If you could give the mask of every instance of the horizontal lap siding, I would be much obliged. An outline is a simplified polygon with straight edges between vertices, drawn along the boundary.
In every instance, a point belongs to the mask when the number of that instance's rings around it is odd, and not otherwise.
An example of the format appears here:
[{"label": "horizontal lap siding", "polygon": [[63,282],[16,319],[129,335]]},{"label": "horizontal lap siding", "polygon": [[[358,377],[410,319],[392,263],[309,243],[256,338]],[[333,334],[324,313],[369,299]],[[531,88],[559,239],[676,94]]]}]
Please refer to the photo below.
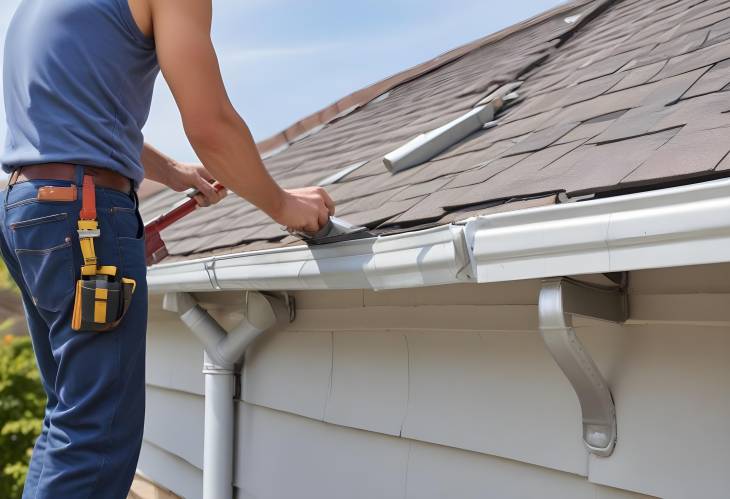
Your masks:
[{"label": "horizontal lap siding", "polygon": [[240,499],[320,499],[324,498],[373,499],[440,499],[444,498],[477,499],[489,498],[516,499],[553,497],[563,499],[638,499],[642,496],[595,485],[578,476],[490,456],[333,425],[269,409],[241,403],[238,418],[240,433],[237,452],[239,457],[235,477]]},{"label": "horizontal lap siding", "polygon": [[204,381],[202,373],[203,349],[198,341],[187,328],[173,314],[165,313],[164,320],[152,318],[149,323],[147,338],[146,373],[147,384],[158,387],[200,395],[204,394]]},{"label": "horizontal lap siding", "polygon": [[592,459],[590,466],[590,480],[641,491],[668,498],[711,498],[724,499],[730,496],[730,432],[727,428],[730,417],[730,328],[708,328],[667,325],[652,325],[643,327],[631,326],[627,328],[632,339],[619,360],[620,364],[609,379],[616,403],[619,440],[614,455],[609,459]]},{"label": "horizontal lap siding", "polygon": [[146,414],[144,439],[149,442],[172,453],[196,467],[202,470],[203,464],[203,434],[204,412],[204,398],[200,396],[148,386],[146,392]]},{"label": "horizontal lap siding", "polygon": [[[466,285],[384,292],[297,292],[298,320],[284,332],[266,335],[248,351],[243,380],[243,397],[239,454],[237,481],[251,497],[287,497],[284,469],[298,477],[298,497],[352,497],[333,476],[340,470],[369,477],[361,488],[376,497],[405,497],[405,481],[411,497],[429,497],[427,490],[455,490],[464,481],[463,497],[484,497],[482,476],[491,476],[506,466],[525,482],[497,488],[501,497],[634,497],[607,488],[588,495],[575,482],[594,487],[591,482],[669,498],[712,497],[724,497],[730,485],[720,467],[730,461],[730,438],[723,422],[730,418],[727,384],[730,379],[730,265],[638,272],[631,274],[631,322],[622,327],[581,319],[576,321],[578,333],[612,387],[618,410],[619,440],[615,454],[608,459],[589,457],[582,444],[579,406],[575,394],[542,345],[537,328],[537,280],[493,285]],[[150,363],[160,362],[181,340],[192,353],[196,344],[181,326],[153,322],[150,333],[156,343]],[[231,324],[240,306],[240,294],[200,294],[213,314]],[[177,390],[182,384],[168,373],[175,367],[188,370],[176,358],[173,364],[157,371],[150,383]],[[362,458],[346,457],[358,447],[368,448]],[[290,454],[300,458],[301,474],[287,468],[298,462]],[[373,476],[382,486],[382,496],[374,492]],[[195,391],[197,382],[186,382],[184,390]],[[199,374],[200,360],[187,359]],[[542,487],[543,493],[531,494],[531,487]],[[541,473],[558,477],[543,482]]]},{"label": "horizontal lap siding", "polygon": [[148,442],[143,442],[142,448],[138,464],[138,469],[153,482],[159,484],[185,499],[202,499],[203,481],[202,471],[171,453]]},{"label": "horizontal lap siding", "polygon": [[153,481],[167,488],[182,497],[189,499],[201,499],[202,493],[204,386],[202,371],[203,352],[200,344],[174,314],[161,311],[159,301],[152,297],[150,319],[147,338],[146,373],[146,406],[144,439],[138,469]]}]

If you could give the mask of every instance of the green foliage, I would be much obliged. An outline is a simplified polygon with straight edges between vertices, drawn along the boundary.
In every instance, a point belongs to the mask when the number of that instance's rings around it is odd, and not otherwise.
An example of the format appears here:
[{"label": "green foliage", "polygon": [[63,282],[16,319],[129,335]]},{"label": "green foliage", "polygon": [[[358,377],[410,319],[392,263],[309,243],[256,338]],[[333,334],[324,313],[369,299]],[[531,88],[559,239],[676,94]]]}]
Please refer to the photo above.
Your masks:
[{"label": "green foliage", "polygon": [[40,431],[46,399],[40,381],[31,344],[30,338],[6,336],[0,344],[0,466],[0,497],[9,499],[20,498],[30,456],[34,442]]},{"label": "green foliage", "polygon": [[18,294],[17,288],[6,267],[1,258],[0,261],[0,290],[11,290]]}]

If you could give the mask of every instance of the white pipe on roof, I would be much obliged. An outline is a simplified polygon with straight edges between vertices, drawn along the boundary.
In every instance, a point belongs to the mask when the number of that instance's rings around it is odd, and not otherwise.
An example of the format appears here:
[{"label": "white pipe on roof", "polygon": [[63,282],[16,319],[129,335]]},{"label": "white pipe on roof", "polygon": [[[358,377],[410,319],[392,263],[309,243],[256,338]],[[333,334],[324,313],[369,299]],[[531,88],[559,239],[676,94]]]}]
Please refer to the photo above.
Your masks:
[{"label": "white pipe on roof", "polygon": [[507,100],[513,100],[517,98],[516,94],[510,95],[522,85],[523,81],[514,81],[501,86],[482,99],[472,110],[450,122],[436,129],[419,135],[400,147],[384,156],[383,163],[393,174],[426,162],[480,129],[493,120],[498,111],[504,107]]},{"label": "white pipe on roof", "polygon": [[495,112],[495,107],[489,103],[473,109],[456,119],[434,130],[417,136],[405,144],[384,156],[383,161],[388,170],[394,173],[422,164],[480,129],[494,118]]},{"label": "white pipe on roof", "polygon": [[295,290],[320,289],[390,289],[464,282],[496,282],[523,279],[726,262],[730,262],[730,182],[726,179],[629,195],[482,216],[465,221],[465,225],[451,224],[431,229],[317,247],[290,247],[154,266],[148,272],[149,289],[154,293],[184,289],[192,291],[212,291],[224,289]]}]

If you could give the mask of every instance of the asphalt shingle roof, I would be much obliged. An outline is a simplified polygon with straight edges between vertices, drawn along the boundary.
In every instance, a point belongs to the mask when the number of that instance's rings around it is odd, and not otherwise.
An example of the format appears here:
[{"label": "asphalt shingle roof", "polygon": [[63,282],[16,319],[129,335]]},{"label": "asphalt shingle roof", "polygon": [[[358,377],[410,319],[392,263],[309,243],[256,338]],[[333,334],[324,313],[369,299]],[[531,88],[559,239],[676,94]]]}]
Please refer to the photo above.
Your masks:
[{"label": "asphalt shingle roof", "polygon": [[[338,205],[338,216],[384,233],[432,224],[441,224],[479,214],[553,203],[587,194],[608,195],[730,175],[730,124],[730,4],[721,0],[597,0],[574,2],[539,19],[480,44],[472,44],[451,59],[428,67],[425,73],[410,77],[378,98],[323,125],[319,124],[265,161],[273,176],[285,187],[311,185],[355,162],[365,163],[328,188]],[[189,258],[215,252],[237,252],[299,243],[246,201],[232,195],[213,208],[200,210],[162,233],[173,258]],[[381,157],[416,136],[458,118],[499,85],[520,79],[525,82],[519,90],[521,101],[498,116],[498,125],[474,134],[424,164],[394,175],[385,169]],[[174,202],[180,194],[163,192],[143,203],[143,216],[148,220]],[[578,22],[568,23],[565,18],[579,14]]]}]

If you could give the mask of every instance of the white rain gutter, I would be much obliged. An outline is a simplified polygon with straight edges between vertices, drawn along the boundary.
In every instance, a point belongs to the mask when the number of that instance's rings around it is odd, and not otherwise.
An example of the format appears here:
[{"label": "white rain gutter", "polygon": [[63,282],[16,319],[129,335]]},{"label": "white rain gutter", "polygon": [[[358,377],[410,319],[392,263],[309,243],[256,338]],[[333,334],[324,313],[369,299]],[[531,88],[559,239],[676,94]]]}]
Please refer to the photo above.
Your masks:
[{"label": "white rain gutter", "polygon": [[281,300],[254,292],[246,293],[244,318],[238,326],[228,333],[197,302],[190,294],[175,292],[164,295],[163,306],[165,310],[177,312],[181,319],[201,342],[204,348],[205,402],[204,433],[203,499],[233,499],[234,451],[235,419],[234,397],[235,393],[235,377],[246,349],[256,338],[265,332],[287,323],[292,313]]},{"label": "white rain gutter", "polygon": [[730,181],[726,179],[611,198],[543,207],[478,217],[464,222],[425,230],[316,247],[299,246],[157,265],[149,269],[148,280],[151,292],[239,290],[392,289],[465,282],[490,282],[726,262],[730,260]]},{"label": "white rain gutter", "polygon": [[461,282],[473,282],[469,267],[470,261],[464,236],[464,227],[460,225],[446,225],[430,229],[376,238],[362,239],[321,246],[301,246],[222,256],[177,263],[156,265],[148,270],[148,283],[151,293],[174,291],[203,292],[207,291],[248,289],[255,290],[354,289],[391,289],[428,286]]},{"label": "white rain gutter", "polygon": [[725,179],[616,197],[518,211],[478,217],[467,224],[466,235],[477,281],[481,283],[549,277],[730,262],[730,180]]}]

